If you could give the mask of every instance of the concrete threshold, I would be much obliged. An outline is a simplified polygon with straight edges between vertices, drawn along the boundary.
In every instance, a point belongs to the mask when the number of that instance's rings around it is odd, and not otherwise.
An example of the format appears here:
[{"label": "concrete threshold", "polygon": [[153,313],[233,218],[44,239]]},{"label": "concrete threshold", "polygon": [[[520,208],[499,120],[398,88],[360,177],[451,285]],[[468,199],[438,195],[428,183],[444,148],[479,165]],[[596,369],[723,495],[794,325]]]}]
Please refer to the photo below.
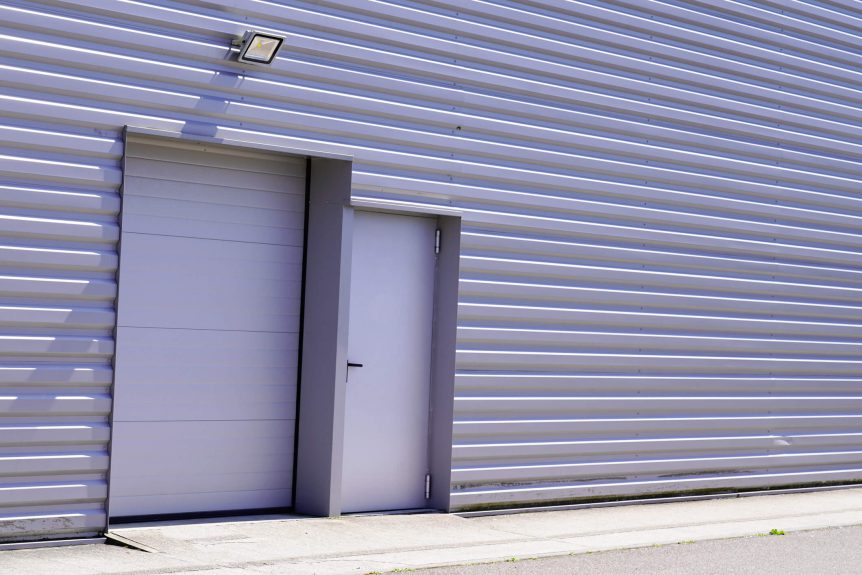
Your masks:
[{"label": "concrete threshold", "polygon": [[130,547],[92,546],[0,552],[0,573],[35,575],[124,575],[187,574],[214,575],[265,574],[330,575],[380,573],[396,570],[551,556],[765,534],[774,528],[788,532],[862,524],[862,487],[832,491],[733,498],[465,518],[443,514],[354,516],[337,518],[299,518],[291,516],[129,526],[111,532]]}]

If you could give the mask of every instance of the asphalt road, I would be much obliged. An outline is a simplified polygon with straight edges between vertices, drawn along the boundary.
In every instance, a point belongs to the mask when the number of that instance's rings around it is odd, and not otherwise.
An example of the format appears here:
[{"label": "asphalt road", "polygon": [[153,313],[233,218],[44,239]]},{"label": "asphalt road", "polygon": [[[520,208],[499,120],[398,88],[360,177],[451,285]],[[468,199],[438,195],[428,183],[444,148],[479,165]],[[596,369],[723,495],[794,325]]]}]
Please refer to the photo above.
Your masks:
[{"label": "asphalt road", "polygon": [[862,525],[785,534],[677,544],[635,549],[477,565],[472,565],[411,571],[411,575],[677,575],[851,575],[862,574]]}]

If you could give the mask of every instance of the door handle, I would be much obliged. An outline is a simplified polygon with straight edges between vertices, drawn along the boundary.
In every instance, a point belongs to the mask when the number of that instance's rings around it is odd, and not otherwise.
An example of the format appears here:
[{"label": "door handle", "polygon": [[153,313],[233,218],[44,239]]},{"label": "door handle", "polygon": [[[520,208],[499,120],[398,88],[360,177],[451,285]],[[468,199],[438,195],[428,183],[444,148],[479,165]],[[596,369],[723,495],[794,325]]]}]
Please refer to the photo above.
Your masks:
[{"label": "door handle", "polygon": [[364,365],[365,364],[350,362],[348,360],[347,365],[347,367],[363,367]]}]

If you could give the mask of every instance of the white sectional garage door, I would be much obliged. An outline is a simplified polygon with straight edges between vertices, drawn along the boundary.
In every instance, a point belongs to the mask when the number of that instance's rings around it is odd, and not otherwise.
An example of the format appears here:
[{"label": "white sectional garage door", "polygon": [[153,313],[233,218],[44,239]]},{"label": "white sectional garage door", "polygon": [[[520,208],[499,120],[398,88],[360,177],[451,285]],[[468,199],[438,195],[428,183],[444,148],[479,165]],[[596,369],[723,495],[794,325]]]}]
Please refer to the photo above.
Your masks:
[{"label": "white sectional garage door", "polygon": [[304,211],[305,159],[202,145],[192,147],[138,137],[129,142],[126,153],[120,264],[114,421],[109,512],[115,517],[290,507],[291,503]]}]

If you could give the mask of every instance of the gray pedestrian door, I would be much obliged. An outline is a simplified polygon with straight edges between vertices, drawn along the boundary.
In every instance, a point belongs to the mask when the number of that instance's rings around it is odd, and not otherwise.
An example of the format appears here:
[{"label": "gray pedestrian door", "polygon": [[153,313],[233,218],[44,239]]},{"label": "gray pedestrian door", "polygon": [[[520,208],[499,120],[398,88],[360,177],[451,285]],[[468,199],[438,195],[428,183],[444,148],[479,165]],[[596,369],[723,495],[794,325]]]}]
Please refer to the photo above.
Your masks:
[{"label": "gray pedestrian door", "polygon": [[126,153],[119,290],[114,420],[110,490],[111,517],[274,508],[291,506],[297,359],[303,242],[305,160],[273,154],[243,152],[224,147],[173,145],[143,138],[129,142]]},{"label": "gray pedestrian door", "polygon": [[342,512],[353,512],[421,508],[425,506],[425,478],[428,468],[428,419],[435,260],[434,249],[435,219],[357,212],[354,224],[348,347],[349,361],[360,366],[349,367],[345,408]]}]

